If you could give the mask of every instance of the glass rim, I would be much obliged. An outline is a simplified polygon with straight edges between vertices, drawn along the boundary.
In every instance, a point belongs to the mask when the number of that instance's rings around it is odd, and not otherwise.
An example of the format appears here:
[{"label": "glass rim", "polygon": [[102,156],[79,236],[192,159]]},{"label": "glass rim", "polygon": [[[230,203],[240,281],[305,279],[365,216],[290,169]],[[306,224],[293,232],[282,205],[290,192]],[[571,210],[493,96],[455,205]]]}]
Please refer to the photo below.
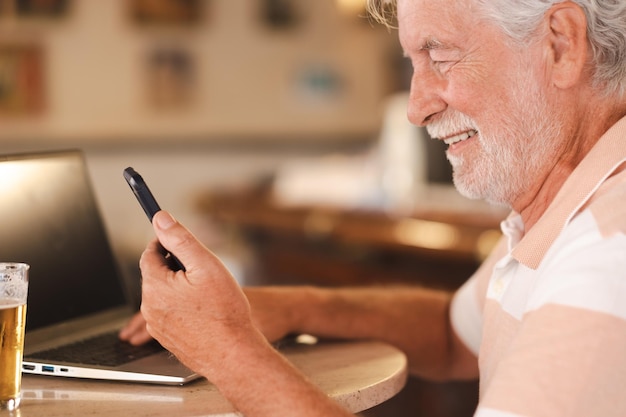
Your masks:
[{"label": "glass rim", "polygon": [[26,263],[20,262],[0,262],[0,270],[14,270],[21,269],[28,270],[30,269],[30,265]]}]

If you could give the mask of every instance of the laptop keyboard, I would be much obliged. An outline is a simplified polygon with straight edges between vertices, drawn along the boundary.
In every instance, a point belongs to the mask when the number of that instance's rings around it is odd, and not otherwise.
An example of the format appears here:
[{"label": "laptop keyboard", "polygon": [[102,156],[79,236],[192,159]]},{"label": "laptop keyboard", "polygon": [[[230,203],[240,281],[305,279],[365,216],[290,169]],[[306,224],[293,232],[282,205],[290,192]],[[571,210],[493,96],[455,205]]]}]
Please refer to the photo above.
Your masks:
[{"label": "laptop keyboard", "polygon": [[112,366],[110,367],[118,366],[146,357],[164,350],[155,340],[144,345],[136,346],[132,345],[119,339],[117,330],[113,332],[106,333],[56,348],[34,353],[28,357],[40,360],[50,360],[89,365]]}]

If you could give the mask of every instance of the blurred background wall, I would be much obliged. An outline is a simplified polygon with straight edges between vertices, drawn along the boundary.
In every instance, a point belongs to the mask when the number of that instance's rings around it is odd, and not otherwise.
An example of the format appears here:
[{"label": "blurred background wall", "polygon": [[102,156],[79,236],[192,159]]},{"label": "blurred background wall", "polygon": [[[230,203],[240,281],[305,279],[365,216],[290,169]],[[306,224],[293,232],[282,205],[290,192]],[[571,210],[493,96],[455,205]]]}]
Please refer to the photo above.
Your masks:
[{"label": "blurred background wall", "polygon": [[[31,102],[14,103],[11,111],[8,97],[2,97],[0,105],[3,113],[31,113],[26,117],[3,118],[2,141],[44,138],[48,141],[106,142],[190,140],[203,141],[349,140],[376,133],[380,120],[380,99],[393,88],[392,68],[396,35],[368,22],[361,7],[349,6],[355,0],[193,0],[3,0],[0,27],[5,68],[11,51],[15,62],[21,45],[24,62],[19,63],[29,74],[31,85],[23,87]],[[20,4],[41,4],[27,9]],[[5,80],[6,89],[11,88],[11,81]]]},{"label": "blurred background wall", "polygon": [[123,181],[121,171],[128,165],[140,170],[163,205],[201,234],[204,219],[192,208],[195,195],[208,189],[240,187],[268,178],[284,163],[333,153],[360,152],[378,138],[384,97],[402,87],[402,69],[396,34],[367,21],[361,0],[0,0],[0,153],[79,147],[85,151],[95,187],[113,244],[124,264],[135,265],[137,256],[153,233]]}]

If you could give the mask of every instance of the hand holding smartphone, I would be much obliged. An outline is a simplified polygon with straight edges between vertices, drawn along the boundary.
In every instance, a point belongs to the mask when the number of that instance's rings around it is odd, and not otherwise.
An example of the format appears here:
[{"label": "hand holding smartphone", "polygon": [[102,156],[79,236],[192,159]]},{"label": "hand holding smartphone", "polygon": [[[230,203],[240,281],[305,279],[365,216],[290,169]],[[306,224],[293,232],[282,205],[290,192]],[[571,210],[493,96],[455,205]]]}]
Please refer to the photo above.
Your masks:
[{"label": "hand holding smartphone", "polygon": [[[139,173],[138,173],[131,167],[129,167],[124,170],[123,174],[126,181],[135,195],[137,199],[147,216],[151,223],[154,215],[161,210],[159,205],[145,182]],[[165,250],[165,257],[171,269],[175,271],[181,270],[185,271],[185,269],[181,262],[173,255]]]}]

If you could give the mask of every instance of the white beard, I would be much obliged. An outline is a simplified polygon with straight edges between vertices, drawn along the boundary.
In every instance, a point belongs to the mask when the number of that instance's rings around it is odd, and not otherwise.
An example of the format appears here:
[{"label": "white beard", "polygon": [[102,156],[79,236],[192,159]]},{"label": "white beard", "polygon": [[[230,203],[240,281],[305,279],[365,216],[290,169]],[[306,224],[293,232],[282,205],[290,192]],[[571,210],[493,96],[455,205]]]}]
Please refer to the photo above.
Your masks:
[{"label": "white beard", "polygon": [[549,107],[543,98],[537,83],[526,77],[514,86],[511,103],[496,123],[490,123],[486,129],[479,128],[477,123],[469,117],[459,112],[448,113],[440,120],[427,127],[432,137],[438,137],[438,132],[457,132],[474,129],[479,133],[473,138],[478,140],[481,150],[480,155],[475,159],[467,160],[462,156],[446,155],[452,165],[454,183],[459,192],[469,198],[484,199],[492,203],[510,206],[525,191],[529,189],[541,179],[555,162],[559,145],[558,137],[561,131],[561,125],[556,118],[552,117]]}]

